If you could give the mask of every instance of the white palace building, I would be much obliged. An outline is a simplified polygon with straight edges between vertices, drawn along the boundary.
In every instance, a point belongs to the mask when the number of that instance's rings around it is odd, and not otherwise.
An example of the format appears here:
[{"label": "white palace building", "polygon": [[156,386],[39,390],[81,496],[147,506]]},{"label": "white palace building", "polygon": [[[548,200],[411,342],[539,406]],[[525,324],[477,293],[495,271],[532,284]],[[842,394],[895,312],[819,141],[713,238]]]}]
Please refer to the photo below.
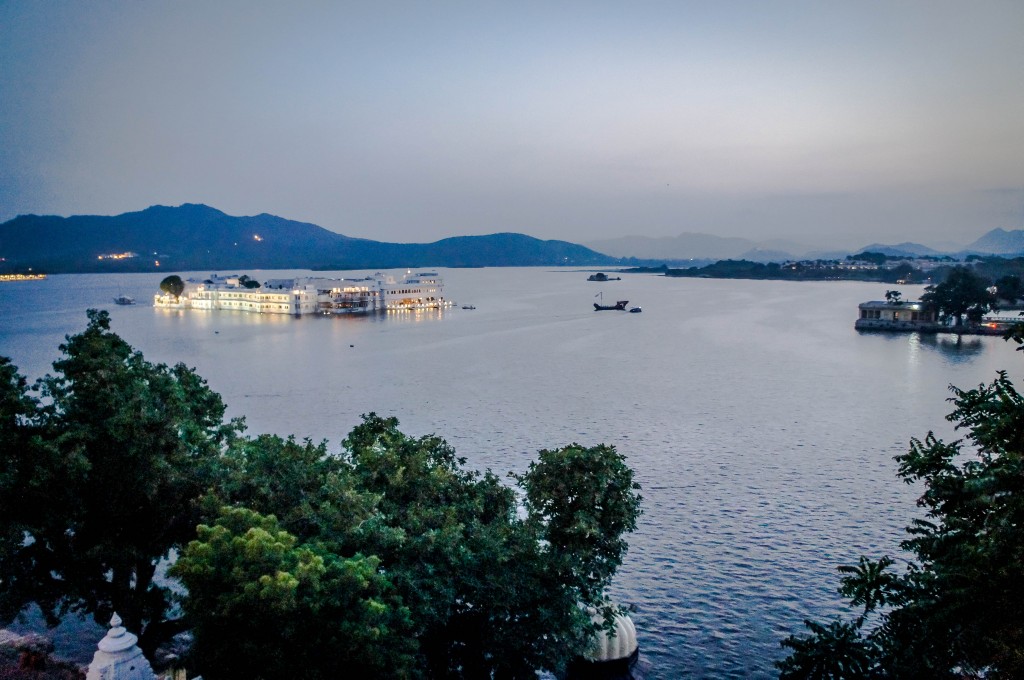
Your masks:
[{"label": "white palace building", "polygon": [[246,277],[213,275],[202,281],[190,279],[185,282],[185,290],[178,297],[164,292],[154,295],[154,307],[177,309],[229,310],[266,314],[284,314],[298,316],[309,314],[351,314],[445,308],[453,304],[444,297],[442,280],[436,272],[408,273],[400,278],[379,273],[363,279],[340,279],[313,277],[268,280],[258,287]]}]

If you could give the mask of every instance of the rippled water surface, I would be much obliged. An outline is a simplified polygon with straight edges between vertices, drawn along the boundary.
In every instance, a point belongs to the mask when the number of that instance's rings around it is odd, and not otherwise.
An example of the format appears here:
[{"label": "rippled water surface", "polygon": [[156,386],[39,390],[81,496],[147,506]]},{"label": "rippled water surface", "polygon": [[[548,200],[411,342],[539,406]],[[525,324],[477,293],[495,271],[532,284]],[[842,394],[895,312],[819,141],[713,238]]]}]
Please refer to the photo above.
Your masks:
[{"label": "rippled water surface", "polygon": [[[272,432],[339,442],[365,411],[396,416],[408,434],[436,433],[448,439],[472,467],[522,472],[539,450],[576,442],[613,444],[626,455],[643,487],[644,512],[612,595],[633,607],[647,678],[773,677],[781,638],[802,629],[803,618],[825,618],[841,611],[835,567],[864,555],[894,554],[919,492],[896,479],[893,457],[931,429],[950,437],[948,384],[970,387],[991,380],[1001,367],[1017,378],[1024,360],[999,338],[863,334],[853,330],[857,302],[883,297],[883,284],[697,280],[633,274],[605,284],[586,282],[586,272],[531,269],[442,269],[448,297],[477,309],[361,318],[282,318],[230,312],[167,312],[146,306],[162,275],[55,275],[45,281],[0,284],[0,349],[32,379],[47,371],[65,334],[84,329],[86,307],[109,308],[115,331],[154,361],[188,363],[222,394],[232,415],[245,415],[251,433]],[[643,314],[591,311],[597,293],[606,301],[624,299],[643,307]],[[120,292],[135,296],[142,304],[117,308],[110,300]],[[904,298],[917,298],[921,288],[903,287]]]}]

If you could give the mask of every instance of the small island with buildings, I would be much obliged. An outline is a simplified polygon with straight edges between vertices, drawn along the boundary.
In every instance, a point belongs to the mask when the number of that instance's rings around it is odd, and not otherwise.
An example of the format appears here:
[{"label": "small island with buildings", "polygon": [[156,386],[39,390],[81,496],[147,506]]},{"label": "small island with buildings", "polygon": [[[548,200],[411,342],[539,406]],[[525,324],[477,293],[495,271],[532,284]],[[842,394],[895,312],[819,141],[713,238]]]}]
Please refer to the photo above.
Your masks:
[{"label": "small island with buildings", "polygon": [[863,302],[858,305],[859,314],[854,327],[861,331],[876,331],[968,334],[973,335],[1005,335],[1024,321],[1020,315],[998,315],[1000,311],[1004,313],[1021,310],[1021,280],[1014,276],[1004,277],[993,285],[989,280],[966,267],[954,267],[941,283],[928,286],[919,301],[904,301],[899,290],[886,290],[885,299]]},{"label": "small island with buildings", "polygon": [[406,311],[448,308],[454,303],[444,297],[443,282],[436,272],[410,272],[400,277],[379,273],[360,279],[305,277],[270,279],[261,284],[244,275],[219,276],[215,274],[206,279],[182,281],[178,276],[167,277],[161,285],[161,293],[154,295],[154,307],[168,309],[227,310],[266,314],[281,314],[297,316],[312,314],[332,315],[361,314],[390,311]]}]

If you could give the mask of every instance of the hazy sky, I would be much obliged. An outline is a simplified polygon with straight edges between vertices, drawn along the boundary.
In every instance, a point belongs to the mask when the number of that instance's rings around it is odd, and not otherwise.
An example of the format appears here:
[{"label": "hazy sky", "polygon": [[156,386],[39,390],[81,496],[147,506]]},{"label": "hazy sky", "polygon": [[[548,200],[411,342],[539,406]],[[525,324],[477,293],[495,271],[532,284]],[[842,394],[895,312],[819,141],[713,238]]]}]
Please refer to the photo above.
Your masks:
[{"label": "hazy sky", "polygon": [[206,203],[234,215],[268,213],[311,222],[348,235],[391,241],[431,241],[448,236],[512,231],[579,242],[628,235],[667,236],[689,231],[755,238],[794,238],[815,244],[855,247],[873,241],[970,242],[993,227],[1024,228],[1024,3],[1020,0],[791,2],[708,0],[700,2],[322,2],[72,2],[0,1],[0,222],[19,214],[116,214],[157,204]]}]

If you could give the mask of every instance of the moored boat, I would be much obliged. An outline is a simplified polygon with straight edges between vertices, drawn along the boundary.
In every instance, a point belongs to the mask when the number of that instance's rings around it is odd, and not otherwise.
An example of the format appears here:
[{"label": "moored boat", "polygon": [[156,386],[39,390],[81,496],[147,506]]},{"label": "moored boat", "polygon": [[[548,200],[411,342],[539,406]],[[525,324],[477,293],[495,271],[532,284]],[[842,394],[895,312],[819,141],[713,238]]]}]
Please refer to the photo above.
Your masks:
[{"label": "moored boat", "polygon": [[595,302],[594,305],[595,311],[616,310],[625,311],[629,301],[618,301],[613,305],[601,305]]}]

